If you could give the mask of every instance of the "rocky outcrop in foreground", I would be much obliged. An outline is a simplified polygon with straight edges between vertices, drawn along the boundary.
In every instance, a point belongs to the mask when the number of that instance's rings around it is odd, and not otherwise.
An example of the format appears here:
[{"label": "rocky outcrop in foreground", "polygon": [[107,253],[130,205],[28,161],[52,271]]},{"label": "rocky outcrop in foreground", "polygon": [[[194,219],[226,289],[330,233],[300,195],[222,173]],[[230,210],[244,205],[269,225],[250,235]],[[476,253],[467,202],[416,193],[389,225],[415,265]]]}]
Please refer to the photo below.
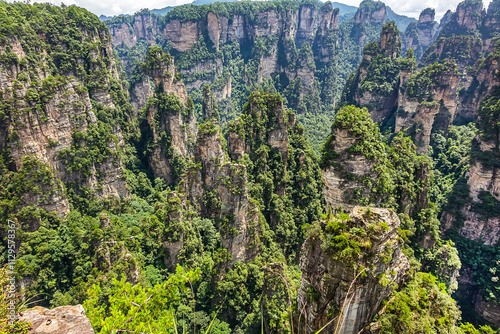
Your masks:
[{"label": "rocky outcrop in foreground", "polygon": [[28,334],[95,334],[89,319],[85,315],[85,311],[82,305],[76,305],[74,306],[63,306],[55,308],[51,310],[38,306],[23,312],[23,316],[19,319],[32,324]]}]

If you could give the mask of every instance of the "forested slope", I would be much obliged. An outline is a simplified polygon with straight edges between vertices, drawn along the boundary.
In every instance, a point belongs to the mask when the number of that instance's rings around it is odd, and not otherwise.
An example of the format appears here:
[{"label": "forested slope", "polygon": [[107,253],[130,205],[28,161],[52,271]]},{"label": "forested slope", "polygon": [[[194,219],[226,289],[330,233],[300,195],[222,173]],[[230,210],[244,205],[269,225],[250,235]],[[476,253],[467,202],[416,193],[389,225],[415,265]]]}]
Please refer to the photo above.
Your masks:
[{"label": "forested slope", "polygon": [[[425,9],[417,26],[400,33],[396,22],[386,22],[389,9],[382,2],[363,1],[354,16],[338,25],[339,12],[330,3],[285,1],[218,3],[205,6],[180,6],[161,17],[145,11],[103,22],[82,7],[0,2],[0,215],[3,222],[0,233],[2,301],[8,298],[7,274],[15,277],[18,306],[24,300],[42,307],[82,304],[95,332],[175,333],[179,332],[266,333],[324,332],[333,333],[496,333],[485,324],[498,326],[498,166],[499,154],[496,1],[484,13],[474,0],[462,2],[432,37],[428,35],[434,12]],[[453,45],[457,38],[479,40],[474,63],[442,50],[441,44]],[[0,321],[0,331],[28,333],[28,324],[19,321],[15,327]],[[407,48],[412,37],[420,51]],[[8,254],[16,254],[15,264],[9,264]],[[15,239],[15,248],[9,251],[10,239]]]}]

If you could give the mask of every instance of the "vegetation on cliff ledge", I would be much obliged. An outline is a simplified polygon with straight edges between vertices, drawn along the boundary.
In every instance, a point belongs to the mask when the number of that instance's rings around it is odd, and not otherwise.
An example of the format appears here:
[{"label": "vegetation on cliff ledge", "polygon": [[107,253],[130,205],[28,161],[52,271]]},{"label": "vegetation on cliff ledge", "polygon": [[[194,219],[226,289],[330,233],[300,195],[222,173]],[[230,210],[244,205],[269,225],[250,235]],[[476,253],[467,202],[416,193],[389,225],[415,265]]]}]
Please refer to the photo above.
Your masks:
[{"label": "vegetation on cliff ledge", "polygon": [[[499,303],[500,254],[497,245],[488,246],[451,231],[443,241],[439,228],[439,214],[444,209],[460,218],[464,205],[484,219],[500,217],[498,195],[482,189],[473,203],[466,180],[469,161],[480,163],[486,171],[499,169],[499,91],[497,86],[481,105],[477,126],[452,126],[446,133],[433,129],[429,157],[418,155],[415,145],[405,132],[384,136],[366,109],[350,106],[359,85],[360,91],[385,98],[396,92],[402,71],[411,72],[418,66],[412,50],[400,57],[399,32],[394,22],[355,22],[353,17],[340,26],[312,32],[310,38],[288,38],[289,28],[279,34],[216,45],[204,30],[189,51],[179,52],[160,34],[154,37],[154,48],[144,38],[131,48],[124,43],[115,49],[127,62],[128,77],[113,52],[108,28],[88,11],[75,6],[1,2],[0,11],[0,72],[5,87],[0,94],[0,220],[17,222],[15,278],[24,285],[23,295],[40,305],[52,307],[83,302],[96,332],[130,331],[208,333],[298,332],[303,314],[298,305],[298,292],[301,286],[300,253],[305,238],[321,238],[321,250],[349,270],[361,258],[386,264],[393,260],[390,246],[375,259],[372,252],[376,238],[390,229],[386,221],[372,222],[361,226],[339,208],[337,214],[326,213],[321,168],[335,171],[338,178],[355,189],[345,204],[365,205],[368,218],[375,206],[395,211],[401,224],[391,235],[412,265],[402,286],[389,285],[395,291],[373,321],[385,333],[495,333],[490,327],[464,324],[459,329],[460,312],[449,294],[455,291],[462,259],[478,289],[488,301]],[[319,16],[337,12],[329,5],[313,0],[217,3],[206,6],[181,6],[155,21],[161,31],[170,20],[205,22],[209,12],[232,20],[238,15],[245,16],[245,23],[263,27],[259,14],[277,12],[285,18],[288,12],[306,8]],[[160,85],[143,110],[133,110],[127,89],[141,80],[143,71],[182,86],[180,71],[155,73],[172,65],[174,58],[191,90],[186,106],[182,97],[165,93]],[[441,75],[457,74],[460,64],[442,60],[411,74],[402,88],[409,97],[430,105],[431,90],[439,86]],[[232,96],[221,100],[216,112],[195,128],[194,115],[204,118],[203,101],[209,87],[197,88],[193,83],[208,82],[217,94],[228,88],[232,81]],[[178,116],[182,132],[193,122],[193,135],[186,140],[186,155],[174,154],[173,135],[167,128],[170,116]],[[153,177],[152,163],[162,162],[152,153],[163,147],[172,181]],[[358,82],[360,70],[348,80],[339,108],[333,112],[345,80],[358,64],[364,44],[366,75]],[[8,227],[1,225],[0,264],[8,263]],[[136,17],[150,14],[143,10],[135,16],[114,18],[108,27],[131,27]],[[24,323],[5,329],[5,308],[0,305],[0,332],[27,332]],[[262,78],[261,59],[277,58],[276,69],[268,78]],[[389,8],[380,2],[364,1],[360,6],[366,15]],[[344,167],[351,161],[366,163],[369,172],[361,177]],[[45,139],[46,128],[59,130],[66,140]],[[381,30],[390,37],[384,50],[374,40]],[[0,302],[5,301],[5,271],[0,269]],[[193,155],[197,144],[207,154],[206,160]],[[52,125],[68,113],[69,124],[59,127]],[[319,158],[314,150],[328,133]],[[192,70],[205,63],[218,69]],[[477,45],[464,38],[460,43],[471,48]],[[462,5],[479,6],[477,0],[468,0]],[[204,144],[213,137],[217,148]],[[388,286],[383,274],[379,282],[384,288]],[[33,144],[40,132],[40,148]],[[125,193],[113,197],[117,188]]]}]

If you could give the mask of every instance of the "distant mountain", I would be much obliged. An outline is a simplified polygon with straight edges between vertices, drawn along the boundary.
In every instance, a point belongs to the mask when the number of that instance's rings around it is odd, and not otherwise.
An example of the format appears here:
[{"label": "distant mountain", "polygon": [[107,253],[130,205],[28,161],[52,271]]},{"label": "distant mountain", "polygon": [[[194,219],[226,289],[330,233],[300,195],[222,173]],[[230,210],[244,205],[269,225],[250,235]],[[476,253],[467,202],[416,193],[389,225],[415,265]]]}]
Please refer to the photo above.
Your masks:
[{"label": "distant mountain", "polygon": [[395,21],[396,25],[400,31],[405,31],[406,27],[411,23],[413,22],[417,23],[418,21],[416,19],[395,13],[389,6],[386,6],[387,15],[386,18],[387,21]]},{"label": "distant mountain", "polygon": [[112,16],[100,15],[99,17],[100,21],[103,21],[101,22],[109,20],[115,17],[116,16]]},{"label": "distant mountain", "polygon": [[341,16],[346,14],[350,14],[354,15],[358,8],[359,7],[353,6],[352,6],[337,2],[332,2],[332,7],[335,8],[339,8],[339,15]]},{"label": "distant mountain", "polygon": [[[151,9],[150,12],[157,15],[164,16],[170,11],[176,7],[177,6],[170,6],[159,9]],[[102,21],[103,22],[115,18],[113,17],[122,16],[128,17],[131,15],[127,14],[121,14],[116,16],[112,16],[100,15],[99,17],[100,21]]]},{"label": "distant mountain", "polygon": [[167,14],[170,11],[176,7],[174,6],[170,6],[159,9],[154,9],[150,10],[151,12],[151,13],[163,16]]},{"label": "distant mountain", "polygon": [[202,5],[211,4],[215,2],[236,2],[240,0],[226,0],[222,1],[216,0],[196,0],[191,3],[193,5]]}]

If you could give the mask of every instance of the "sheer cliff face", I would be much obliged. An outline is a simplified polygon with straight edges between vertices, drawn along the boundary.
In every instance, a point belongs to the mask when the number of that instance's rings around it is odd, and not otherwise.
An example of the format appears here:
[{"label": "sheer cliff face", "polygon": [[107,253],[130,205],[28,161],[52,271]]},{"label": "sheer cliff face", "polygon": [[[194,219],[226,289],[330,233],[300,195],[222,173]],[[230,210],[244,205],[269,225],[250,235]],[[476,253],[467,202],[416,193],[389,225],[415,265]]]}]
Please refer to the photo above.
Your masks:
[{"label": "sheer cliff face", "polygon": [[248,197],[246,168],[244,165],[228,162],[222,144],[222,137],[217,122],[213,119],[209,119],[200,125],[200,130],[198,134],[195,155],[195,160],[201,164],[201,168],[191,167],[188,171],[182,185],[187,198],[195,205],[204,217],[212,218],[219,222],[222,229],[221,242],[223,246],[232,256],[232,263],[239,261],[245,262],[250,260],[259,252],[259,245],[258,241],[260,212],[258,208]]},{"label": "sheer cliff face", "polygon": [[373,31],[378,31],[387,20],[387,10],[383,2],[377,2],[370,0],[366,0],[361,2],[358,9],[355,14],[353,21],[353,28],[350,34],[354,41],[358,46],[362,47],[372,41],[373,37]]},{"label": "sheer cliff face", "polygon": [[[316,85],[314,59],[323,64],[332,61],[336,45],[336,33],[338,29],[338,9],[333,9],[329,2],[323,6],[313,5],[302,5],[298,8],[262,9],[255,9],[255,14],[249,14],[244,10],[234,10],[217,12],[209,11],[199,19],[178,18],[174,15],[168,15],[164,18],[144,14],[134,16],[133,23],[109,23],[114,46],[134,47],[138,43],[144,31],[152,32],[155,38],[145,37],[150,45],[168,42],[177,58],[183,62],[180,71],[184,76],[187,90],[199,89],[205,83],[211,84],[217,82],[213,88],[216,101],[231,100],[231,83],[235,84],[234,75],[238,77],[237,85],[247,85],[250,81],[260,83],[279,74],[286,82],[300,80],[301,87],[298,91],[299,98],[294,104],[295,108],[302,103],[305,95],[316,94],[318,89]],[[233,74],[233,79],[227,74],[232,72],[235,65],[230,63],[231,58],[239,57],[243,58],[246,65],[243,73]],[[181,59],[183,54],[196,54],[191,61]],[[197,54],[199,47],[206,44],[208,49],[203,54]],[[306,42],[311,47],[306,47],[303,54],[298,52]],[[218,85],[224,80],[226,85]],[[237,42],[238,48],[234,48]]]},{"label": "sheer cliff face", "polygon": [[[496,60],[489,57],[484,61],[479,61],[485,54],[496,51],[492,37],[498,29],[496,21],[499,6],[497,2],[490,3],[487,13],[483,11],[481,2],[468,0],[459,4],[455,12],[450,11],[442,18],[437,35],[437,39],[426,49],[421,59],[421,65],[428,66],[437,61],[452,60],[458,65],[459,72],[463,72],[459,81],[460,90],[458,96],[453,98],[459,102],[455,108],[455,115],[451,121],[457,124],[465,124],[476,119],[480,101],[489,93],[494,77],[498,70]],[[454,93],[450,90],[448,95],[452,97]],[[472,71],[466,68],[473,67]]]},{"label": "sheer cliff face", "polygon": [[[482,40],[465,36],[453,36],[449,38],[442,37],[431,45],[422,59],[424,65],[430,59],[440,60],[440,62],[418,68],[413,52],[401,59],[398,52],[399,39],[398,34],[386,24],[383,28],[379,43],[371,43],[364,48],[364,58],[354,75],[349,79],[343,93],[344,103],[368,108],[373,120],[397,132],[407,129],[418,147],[419,153],[427,152],[432,132],[441,131],[446,134],[451,124],[463,124],[475,120],[480,102],[491,89],[493,80],[498,70],[498,63],[495,57],[490,56],[480,63],[473,60],[474,70],[464,70],[464,59],[468,63],[482,53]],[[460,55],[449,61],[445,58],[437,55],[446,54]],[[421,20],[432,20],[432,12],[426,15],[424,10]],[[471,58],[460,58],[462,51],[468,55],[472,52],[477,55]],[[381,71],[385,80],[379,79]],[[452,46],[451,50],[447,45]]]},{"label": "sheer cliff face", "polygon": [[[383,27],[380,37],[380,41],[372,43],[365,48],[363,59],[355,75],[357,84],[352,88],[354,91],[353,102],[358,106],[364,106],[368,107],[373,120],[379,122],[389,117],[395,106],[397,101],[397,90],[396,86],[397,82],[394,77],[399,74],[395,62],[400,55],[401,47],[401,41],[399,33],[395,25],[388,24]],[[384,75],[391,78],[393,84],[381,82],[379,77],[374,75],[375,70],[376,72],[385,71]],[[388,65],[381,69],[384,63]]]},{"label": "sheer cliff face", "polygon": [[[406,78],[407,73],[401,73],[401,86],[398,98],[398,111],[396,115],[395,128],[394,132],[398,132],[404,129],[412,129],[414,139],[420,153],[427,152],[430,142],[430,136],[432,131],[442,131],[446,134],[456,115],[457,108],[456,97],[460,78],[455,65],[451,63],[441,65],[438,70],[430,66],[423,69],[419,72],[413,74]],[[422,80],[430,81],[430,85],[426,87],[420,87]],[[415,85],[420,86],[415,89]]]},{"label": "sheer cliff face", "polygon": [[417,24],[418,30],[418,34],[419,40],[421,45],[424,50],[433,42],[438,22],[434,21],[435,15],[435,10],[428,8],[421,13],[419,17],[418,26]]},{"label": "sheer cliff face", "polygon": [[175,166],[193,154],[193,145],[196,139],[196,120],[193,112],[192,105],[187,96],[187,92],[174,64],[174,58],[157,48],[149,54],[144,69],[145,73],[154,80],[156,88],[153,98],[146,108],[146,116],[149,128],[145,136],[149,137],[151,150],[148,154],[148,160],[155,177],[161,177],[169,184],[179,181],[181,170],[175,170]]},{"label": "sheer cliff face", "polygon": [[412,48],[416,55],[418,59],[422,54],[432,43],[435,40],[438,27],[438,23],[434,21],[435,15],[435,10],[431,8],[427,8],[420,13],[420,14],[418,23],[410,23],[406,28],[403,40],[403,47],[405,51],[407,51]]},{"label": "sheer cliff face", "polygon": [[[500,167],[499,130],[498,121],[500,117],[497,107],[500,95],[498,76],[498,51],[488,56],[477,73],[475,80],[466,92],[472,92],[468,101],[468,108],[476,108],[478,134],[472,141],[470,165],[464,180],[463,189],[459,186],[453,194],[441,217],[442,228],[450,231],[457,235],[456,239],[466,243],[467,247],[473,245],[479,249],[487,249],[485,246],[496,247],[500,241],[500,180]],[[482,270],[474,267],[472,261],[466,261],[466,265],[462,271],[462,277],[458,281],[467,292],[467,297],[479,314],[489,322],[499,325],[499,305],[495,302],[494,295],[484,287],[489,283],[478,283],[481,277],[489,274],[488,269]],[[486,268],[494,267],[496,260],[492,257],[485,261]],[[466,254],[468,249],[462,249]]]},{"label": "sheer cliff face", "polygon": [[147,14],[134,16],[132,27],[125,23],[118,25],[112,25],[110,29],[113,45],[118,46],[123,43],[130,47],[136,44],[140,38],[146,38],[152,45],[156,44],[154,38],[148,38],[146,31],[151,32],[155,36],[159,34],[171,42],[174,49],[181,52],[191,49],[201,36],[206,32],[215,49],[219,50],[220,46],[227,43],[235,42],[256,41],[260,38],[270,36],[284,37],[293,39],[298,48],[306,41],[313,42],[312,38],[318,29],[325,30],[338,29],[338,11],[334,11],[329,3],[320,15],[317,8],[311,5],[303,5],[295,10],[268,10],[256,13],[254,18],[246,14],[225,15],[220,13],[209,12],[204,19],[195,21],[171,18],[167,18],[162,29],[158,24],[158,17]]},{"label": "sheer cliff face", "polygon": [[[358,180],[365,178],[374,178],[377,176],[372,171],[375,161],[368,159],[364,154],[350,154],[349,149],[355,145],[359,139],[352,135],[348,129],[335,129],[332,135],[335,139],[329,148],[337,155],[336,159],[341,168],[331,167],[324,167],[322,170],[322,176],[325,186],[323,192],[326,202],[329,207],[336,208],[341,207],[345,209],[351,209],[356,201],[352,198],[354,193],[362,189],[364,190],[363,196],[369,192],[369,189],[364,189],[364,184]],[[353,176],[348,179],[346,173]]]},{"label": "sheer cliff face", "polygon": [[482,1],[467,0],[460,3],[457,7],[455,12],[448,11],[442,19],[436,35],[437,39],[426,51],[422,58],[422,64],[427,65],[440,60],[454,58],[458,65],[463,69],[468,66],[474,66],[477,60],[484,56],[484,52],[491,52],[494,46],[492,40],[498,29],[497,19],[499,8],[498,1],[494,1],[489,4],[488,11],[484,11]]},{"label": "sheer cliff face", "polygon": [[[477,209],[477,205],[485,200],[486,193],[498,202],[500,198],[500,172],[497,165],[493,159],[499,155],[498,139],[498,130],[495,124],[497,115],[492,110],[491,106],[498,98],[498,79],[499,65],[497,53],[491,53],[479,68],[475,77],[469,87],[464,90],[466,97],[464,106],[461,110],[467,111],[474,110],[477,118],[477,124],[480,132],[472,142],[472,161],[468,172],[466,176],[469,189],[468,200],[465,206],[460,209],[464,220],[459,229],[462,235],[473,240],[478,240],[487,245],[495,245],[500,239],[500,217],[496,214],[485,214]],[[452,228],[458,218],[456,214],[444,212],[442,220],[446,229]]]},{"label": "sheer cliff face", "polygon": [[386,6],[381,3],[377,3],[377,8],[370,8],[367,6],[360,5],[360,9],[356,12],[354,20],[355,24],[359,24],[363,23],[367,24],[374,23],[378,23],[380,24],[385,22],[386,16]]},{"label": "sheer cliff face", "polygon": [[[407,257],[402,252],[403,241],[397,233],[400,222],[396,214],[386,209],[355,207],[350,214],[350,219],[341,221],[336,217],[311,228],[309,235],[302,248],[300,260],[301,275],[301,285],[298,295],[299,310],[304,309],[307,332],[316,332],[337,316],[341,316],[343,325],[340,334],[356,334],[372,321],[373,317],[382,305],[382,301],[390,295],[394,286],[402,283],[406,277],[406,272],[410,267]],[[362,253],[347,257],[342,255],[342,249],[337,249],[332,239],[336,234],[355,228],[364,229],[367,234]],[[338,321],[333,321],[322,332],[334,333]],[[335,229],[336,224],[342,224],[342,231]],[[362,274],[357,276],[363,270]]]},{"label": "sheer cliff face", "polygon": [[457,106],[457,115],[455,123],[460,124],[464,124],[471,121],[476,121],[478,116],[478,112],[481,102],[491,91],[495,84],[495,78],[497,77],[500,70],[499,58],[491,54],[482,62],[478,62],[474,67],[473,75],[467,74],[461,82],[462,86],[458,93],[458,98],[460,102]]},{"label": "sheer cliff face", "polygon": [[[447,209],[442,214],[441,221],[443,229],[455,231],[462,236],[464,240],[469,239],[477,243],[470,243],[476,247],[486,246],[496,247],[500,240],[500,214],[498,210],[500,202],[500,169],[497,163],[492,166],[486,160],[482,160],[480,156],[496,159],[500,157],[498,141],[485,141],[478,135],[474,140],[473,147],[473,159],[466,176],[469,193],[462,194],[463,198],[454,198],[464,203],[457,210]],[[474,273],[477,269],[467,265],[461,270],[461,275],[458,279],[459,285],[466,291],[467,297],[477,313],[490,323],[500,327],[500,305],[493,300],[488,292],[484,292],[482,284],[477,282],[479,274]],[[490,264],[485,264],[489,267],[495,267],[495,260],[492,256]]]},{"label": "sheer cliff face", "polygon": [[140,81],[135,83],[130,90],[130,101],[132,105],[135,112],[135,117],[137,117],[137,112],[147,106],[147,102],[151,96],[152,97],[154,92],[152,87],[150,83],[150,79],[145,75],[141,77]]},{"label": "sheer cliff face", "polygon": [[[323,151],[322,176],[324,185],[323,194],[328,207],[334,210],[340,209],[349,211],[355,206],[361,204],[392,208],[397,212],[413,216],[423,209],[428,208],[428,200],[427,195],[429,184],[428,178],[429,168],[428,164],[417,159],[416,148],[409,138],[405,138],[400,135],[393,138],[392,142],[389,146],[382,141],[378,126],[373,122],[367,110],[348,106],[339,110],[332,126],[333,131],[325,143]],[[394,175],[405,175],[403,179],[397,179]],[[404,162],[400,161],[400,156],[406,156]]]},{"label": "sheer cliff face", "polygon": [[498,14],[500,11],[500,1],[496,0],[490,3],[488,7],[487,14],[482,21],[482,30],[486,32],[485,36],[485,49],[492,50],[492,47],[494,47],[494,44],[492,40],[494,35],[493,32],[500,30],[500,18]]},{"label": "sheer cliff face", "polygon": [[467,29],[472,30],[478,29],[481,23],[481,13],[483,6],[481,2],[473,1],[463,2],[458,5],[456,11],[452,17],[450,22],[456,22],[459,26]]},{"label": "sheer cliff face", "polygon": [[[459,86],[460,78],[458,70],[454,63],[434,64],[418,70],[415,59],[411,53],[402,59],[399,54],[401,43],[397,29],[393,24],[388,23],[383,27],[379,43],[374,42],[364,47],[364,58],[356,72],[347,83],[343,95],[346,104],[352,103],[360,107],[367,107],[374,121],[390,127],[394,126],[394,132],[409,129],[421,153],[426,152],[430,142],[430,136],[432,131],[440,130],[445,132],[455,119],[457,111],[457,93]],[[381,72],[384,79],[380,80]]]},{"label": "sheer cliff face", "polygon": [[[247,188],[247,174],[245,165],[230,162],[225,151],[222,135],[219,126],[218,116],[212,93],[206,88],[204,103],[204,121],[199,124],[193,152],[189,153],[186,157],[194,161],[182,176],[179,183],[179,192],[171,194],[172,200],[179,203],[179,209],[173,210],[168,216],[169,223],[176,224],[180,221],[188,222],[191,218],[189,212],[196,211],[203,217],[213,219],[219,227],[222,246],[226,249],[231,256],[231,264],[238,261],[245,262],[250,261],[260,250],[259,235],[259,227],[261,215],[257,206],[249,198]],[[169,250],[170,258],[165,260],[168,266],[174,267],[177,262],[177,256],[184,246],[185,233],[181,233],[179,239],[163,244]],[[163,161],[156,161],[158,165],[166,163]]]},{"label": "sheer cliff face", "polygon": [[[83,65],[78,69],[69,67],[61,68],[61,75],[50,76],[49,66],[54,56],[49,39],[40,46],[38,63],[31,58],[32,47],[26,39],[19,40],[14,36],[8,37],[0,47],[0,51],[12,52],[18,61],[0,68],[0,99],[7,111],[0,132],[3,148],[9,148],[16,170],[20,170],[24,157],[35,158],[48,166],[59,179],[67,183],[75,181],[92,189],[97,189],[96,195],[102,197],[115,196],[119,198],[129,196],[126,184],[122,176],[123,169],[120,157],[113,155],[99,163],[93,162],[85,173],[69,168],[66,152],[81,140],[75,140],[74,133],[86,133],[89,127],[97,124],[97,119],[92,109],[90,98],[106,107],[115,108],[111,96],[111,81],[119,78],[112,52],[109,37],[104,31],[83,31],[83,40],[96,42],[100,45],[74,61]],[[39,205],[48,211],[57,211],[61,216],[69,212],[69,205],[63,191],[51,196],[53,204],[43,204],[31,197],[30,203]],[[89,85],[90,77],[81,72],[84,64],[89,66],[89,72],[100,72],[105,74],[101,79],[101,85]],[[120,127],[116,125],[112,131],[117,140],[108,146],[111,151],[116,152],[123,143]],[[103,58],[110,60],[107,64],[102,63]]]}]

